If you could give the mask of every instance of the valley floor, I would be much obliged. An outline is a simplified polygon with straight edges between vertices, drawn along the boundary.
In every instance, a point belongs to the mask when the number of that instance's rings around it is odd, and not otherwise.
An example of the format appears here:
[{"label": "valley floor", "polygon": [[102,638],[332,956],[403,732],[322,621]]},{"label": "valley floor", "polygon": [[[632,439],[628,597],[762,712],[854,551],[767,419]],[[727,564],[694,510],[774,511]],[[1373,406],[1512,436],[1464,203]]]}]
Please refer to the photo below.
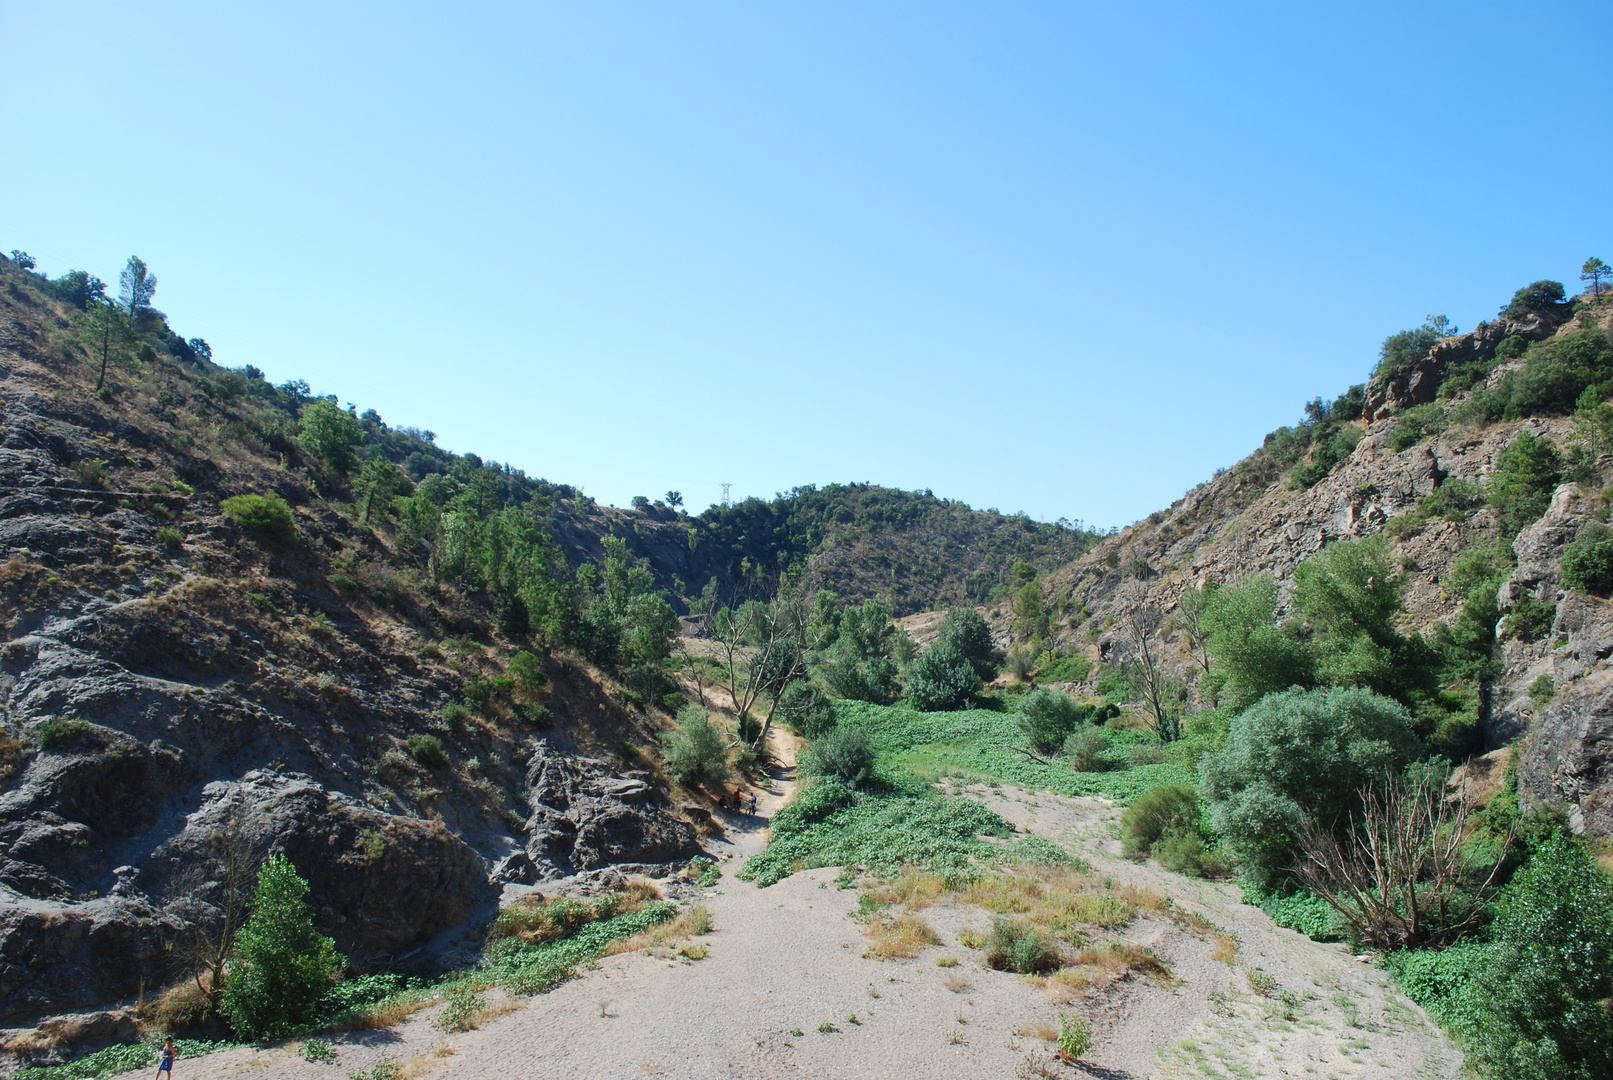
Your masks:
[{"label": "valley floor", "polygon": [[[1123,884],[1155,889],[1231,933],[1240,945],[1231,963],[1212,957],[1214,945],[1161,920],[1139,917],[1116,936],[1149,947],[1171,966],[1168,981],[1121,980],[1095,998],[1065,1006],[1052,1002],[1037,981],[985,968],[981,954],[960,944],[959,933],[990,926],[987,912],[943,899],[922,912],[944,942],[907,961],[865,958],[855,890],[836,888],[834,869],[801,872],[765,890],[734,878],[744,859],[763,847],[765,820],[789,794],[787,773],[761,803],[759,817],[733,820],[721,880],[704,899],[714,918],[705,960],[689,961],[663,949],[613,956],[551,993],[522,1002],[478,1030],[448,1036],[431,1024],[435,1010],[418,1014],[394,1029],[338,1037],[338,1065],[309,1064],[294,1054],[295,1044],[268,1050],[236,1050],[178,1064],[177,1080],[218,1080],[247,1071],[259,1080],[336,1080],[352,1070],[370,1070],[384,1057],[403,1066],[398,1080],[437,1075],[462,1080],[537,1078],[599,1080],[658,1075],[685,1078],[819,1078],[1081,1076],[1104,1078],[1269,1077],[1456,1078],[1462,1056],[1383,973],[1335,947],[1274,926],[1265,914],[1240,902],[1233,887],[1194,880],[1121,858],[1113,827],[1119,812],[1097,800],[976,786],[956,792],[982,801],[1016,825],[1063,844]],[[1058,1065],[1038,1032],[1056,1031],[1060,1011],[1085,1015],[1095,1027],[1095,1045],[1080,1066]],[[1252,968],[1275,980],[1259,995],[1247,973]]]}]

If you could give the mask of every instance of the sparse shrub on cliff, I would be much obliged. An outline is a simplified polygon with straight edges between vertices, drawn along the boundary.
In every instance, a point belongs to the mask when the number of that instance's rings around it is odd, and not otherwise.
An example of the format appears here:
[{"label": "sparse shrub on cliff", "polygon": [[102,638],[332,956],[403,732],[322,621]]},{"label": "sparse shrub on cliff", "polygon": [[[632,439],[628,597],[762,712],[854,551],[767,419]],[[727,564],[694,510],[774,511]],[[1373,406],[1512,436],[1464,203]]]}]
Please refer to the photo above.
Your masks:
[{"label": "sparse shrub on cliff", "polygon": [[448,758],[443,743],[436,736],[427,734],[413,734],[407,738],[406,743],[410,754],[416,762],[429,768],[440,769],[447,766]]},{"label": "sparse shrub on cliff", "polygon": [[1613,533],[1605,525],[1594,521],[1585,525],[1564,551],[1560,565],[1564,583],[1578,590],[1604,596],[1613,590]]},{"label": "sparse shrub on cliff", "polygon": [[220,509],[240,527],[284,544],[295,543],[298,535],[289,505],[277,494],[271,492],[266,495],[246,494],[229,497],[221,502]]}]

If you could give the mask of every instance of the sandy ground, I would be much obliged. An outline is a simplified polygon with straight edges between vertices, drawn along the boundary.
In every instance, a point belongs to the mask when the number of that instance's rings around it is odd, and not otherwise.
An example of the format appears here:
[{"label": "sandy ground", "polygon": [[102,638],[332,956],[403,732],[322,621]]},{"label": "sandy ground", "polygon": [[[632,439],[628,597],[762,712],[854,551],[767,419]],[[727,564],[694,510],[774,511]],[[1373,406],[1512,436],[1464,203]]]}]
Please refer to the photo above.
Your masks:
[{"label": "sandy ground", "polygon": [[[472,1032],[446,1035],[432,1025],[434,1010],[418,1014],[394,1030],[338,1037],[338,1065],[307,1064],[287,1048],[230,1051],[178,1065],[176,1080],[212,1080],[248,1071],[261,1080],[336,1080],[388,1058],[405,1064],[405,1080],[427,1074],[469,1080],[628,1078],[910,1077],[993,1078],[1033,1075],[1104,1078],[1269,1077],[1453,1078],[1462,1059],[1420,1010],[1396,991],[1384,973],[1332,947],[1276,927],[1228,886],[1196,881],[1121,859],[1113,828],[1119,812],[1096,800],[978,787],[959,792],[978,798],[1016,824],[1064,844],[1119,881],[1159,890],[1233,934],[1241,946],[1232,964],[1212,959],[1212,945],[1163,921],[1139,919],[1116,936],[1152,947],[1173,969],[1168,984],[1122,981],[1097,999],[1059,1007],[1033,981],[984,968],[979,954],[957,943],[960,930],[990,925],[985,912],[944,902],[923,911],[944,939],[911,961],[864,959],[861,927],[851,919],[858,893],[836,888],[834,870],[803,872],[763,890],[733,877],[745,858],[763,847],[765,822],[791,789],[787,772],[762,797],[757,817],[733,817],[727,840],[712,847],[724,859],[722,881],[704,898],[715,919],[703,961],[624,953]],[[1018,1032],[1057,1022],[1059,1011],[1080,1012],[1096,1029],[1096,1046],[1078,1067],[1051,1062],[1048,1042]],[[1276,980],[1275,996],[1254,993],[1247,972],[1255,967]],[[1039,1058],[1049,1072],[1026,1071]]]}]

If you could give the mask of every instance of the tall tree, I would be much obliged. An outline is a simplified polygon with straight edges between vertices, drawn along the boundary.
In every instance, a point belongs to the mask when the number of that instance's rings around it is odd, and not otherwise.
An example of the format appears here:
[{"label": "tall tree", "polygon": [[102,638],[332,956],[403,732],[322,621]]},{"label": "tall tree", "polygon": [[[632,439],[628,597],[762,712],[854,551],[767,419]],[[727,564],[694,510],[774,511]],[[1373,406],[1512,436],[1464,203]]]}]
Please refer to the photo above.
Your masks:
[{"label": "tall tree", "polygon": [[143,261],[132,255],[120,275],[119,301],[130,318],[131,324],[138,326],[140,316],[149,308],[159,281]]},{"label": "tall tree", "polygon": [[88,332],[92,346],[100,349],[100,367],[95,389],[98,393],[104,388],[111,350],[115,347],[122,348],[132,340],[129,321],[118,305],[101,295],[91,295],[86,302],[85,315],[81,317],[81,323]]},{"label": "tall tree", "polygon": [[1613,270],[1602,260],[1596,257],[1592,257],[1587,259],[1583,265],[1580,280],[1592,282],[1593,294],[1600,295],[1600,281],[1604,278],[1613,278]]}]

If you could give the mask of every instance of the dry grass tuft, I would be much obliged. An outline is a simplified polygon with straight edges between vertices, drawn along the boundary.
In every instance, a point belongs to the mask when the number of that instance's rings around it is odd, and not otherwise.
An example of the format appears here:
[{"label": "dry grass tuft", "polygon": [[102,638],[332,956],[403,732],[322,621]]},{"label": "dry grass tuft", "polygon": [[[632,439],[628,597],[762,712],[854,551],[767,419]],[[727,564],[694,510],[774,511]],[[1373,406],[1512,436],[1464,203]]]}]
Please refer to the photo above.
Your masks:
[{"label": "dry grass tuft", "polygon": [[346,1014],[336,1026],[335,1030],[349,1031],[386,1029],[398,1025],[415,1013],[433,1006],[436,1002],[428,993],[415,996],[401,996]]},{"label": "dry grass tuft", "polygon": [[930,905],[946,891],[946,883],[940,876],[926,872],[909,870],[888,881],[878,883],[868,890],[868,895],[882,904],[906,907],[909,911],[916,911]]},{"label": "dry grass tuft", "polygon": [[455,1049],[445,1042],[438,1042],[429,1049],[415,1053],[400,1063],[395,1074],[395,1080],[417,1080],[444,1067],[442,1059],[456,1053]]},{"label": "dry grass tuft", "polygon": [[942,985],[952,993],[961,993],[969,989],[972,984],[967,975],[954,969],[944,971],[941,977]]},{"label": "dry grass tuft", "polygon": [[921,917],[911,914],[902,914],[889,921],[877,920],[869,925],[865,931],[870,942],[863,956],[880,959],[911,958],[917,956],[925,946],[941,944],[941,938],[931,925]]},{"label": "dry grass tuft", "polygon": [[1020,1026],[1015,1033],[1023,1037],[1040,1039],[1047,1042],[1056,1042],[1059,1036],[1059,1031],[1057,1025],[1045,1019],[1041,1019]]},{"label": "dry grass tuft", "polygon": [[1044,990],[1049,1000],[1057,1004],[1069,1004],[1088,997],[1109,980],[1109,974],[1100,968],[1082,965],[1063,969],[1047,977],[1044,984]]},{"label": "dry grass tuft", "polygon": [[1232,935],[1224,932],[1218,932],[1213,936],[1214,948],[1212,955],[1213,960],[1220,961],[1232,966],[1238,953],[1238,943]]},{"label": "dry grass tuft", "polygon": [[711,932],[713,925],[709,910],[702,904],[696,904],[681,911],[672,919],[631,937],[616,940],[607,945],[602,955],[607,956],[648,949]]},{"label": "dry grass tuft", "polygon": [[1077,964],[1091,966],[1116,977],[1132,972],[1147,978],[1167,979],[1172,976],[1169,967],[1148,948],[1136,944],[1121,942],[1110,942],[1099,946],[1090,946],[1079,951],[1075,958]]}]

